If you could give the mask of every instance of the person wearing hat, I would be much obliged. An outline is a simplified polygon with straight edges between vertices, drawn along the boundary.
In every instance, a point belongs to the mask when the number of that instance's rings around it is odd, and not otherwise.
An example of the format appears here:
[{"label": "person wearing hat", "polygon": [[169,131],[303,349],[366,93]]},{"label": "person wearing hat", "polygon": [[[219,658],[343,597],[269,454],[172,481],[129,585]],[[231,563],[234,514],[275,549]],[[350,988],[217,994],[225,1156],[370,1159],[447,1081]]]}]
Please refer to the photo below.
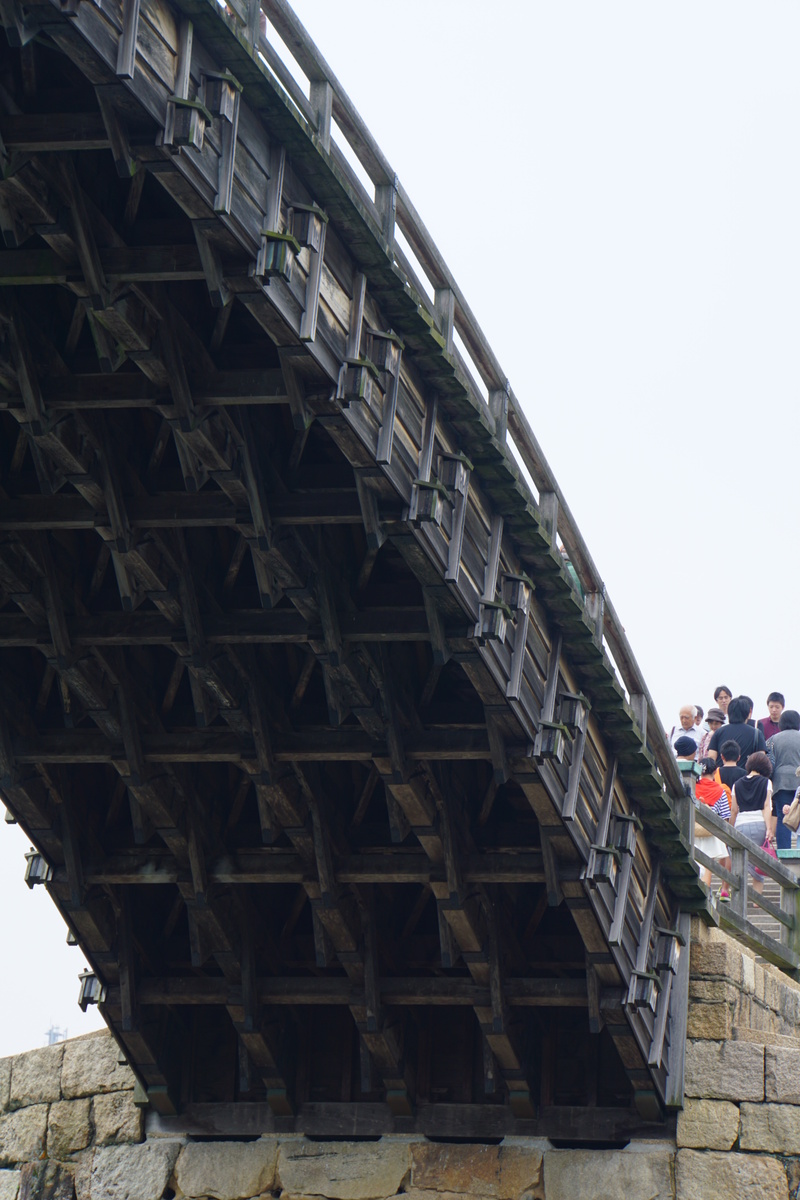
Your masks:
[{"label": "person wearing hat", "polygon": [[708,728],[701,738],[698,749],[698,761],[702,761],[706,756],[708,745],[714,732],[725,724],[726,719],[725,714],[722,709],[713,707],[709,709],[706,721]]},{"label": "person wearing hat", "polygon": [[778,849],[791,849],[791,831],[783,826],[783,817],[794,797],[796,786],[796,773],[800,766],[800,713],[794,710],[784,709],[780,716],[779,731],[766,742],[766,751],[773,769],[773,812],[776,818],[776,840]]},{"label": "person wearing hat", "polygon": [[697,753],[697,744],[693,737],[685,735],[677,738],[673,744],[673,749],[679,761],[694,761]]}]

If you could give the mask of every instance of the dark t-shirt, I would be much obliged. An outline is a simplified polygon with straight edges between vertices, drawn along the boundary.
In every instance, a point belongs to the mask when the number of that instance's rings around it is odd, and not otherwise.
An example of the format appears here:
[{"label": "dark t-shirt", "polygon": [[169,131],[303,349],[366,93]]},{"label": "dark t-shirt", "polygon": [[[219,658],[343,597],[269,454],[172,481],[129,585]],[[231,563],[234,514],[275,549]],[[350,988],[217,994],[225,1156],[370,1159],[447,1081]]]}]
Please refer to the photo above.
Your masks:
[{"label": "dark t-shirt", "polygon": [[780,725],[773,722],[770,717],[761,718],[757,723],[766,740],[780,732]]},{"label": "dark t-shirt", "polygon": [[744,769],[735,765],[729,766],[721,765],[718,769],[720,781],[729,788],[732,789],[735,783],[746,775]]},{"label": "dark t-shirt", "polygon": [[759,730],[745,724],[730,724],[721,727],[714,732],[709,743],[708,750],[716,752],[721,760],[721,747],[727,741],[732,740],[736,741],[740,748],[740,754],[737,765],[744,768],[748,756],[756,751],[766,751],[766,745],[763,733]]},{"label": "dark t-shirt", "polygon": [[769,781],[764,775],[753,775],[737,781],[735,793],[735,799],[740,812],[760,812],[764,807],[766,801]]}]

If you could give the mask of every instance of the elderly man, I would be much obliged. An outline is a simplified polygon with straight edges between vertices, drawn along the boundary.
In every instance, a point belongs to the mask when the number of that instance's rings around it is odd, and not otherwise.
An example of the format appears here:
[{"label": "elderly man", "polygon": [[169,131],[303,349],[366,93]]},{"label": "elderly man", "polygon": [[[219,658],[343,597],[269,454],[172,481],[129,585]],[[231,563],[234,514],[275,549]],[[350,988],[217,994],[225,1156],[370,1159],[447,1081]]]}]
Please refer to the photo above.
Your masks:
[{"label": "elderly man", "polygon": [[696,745],[699,741],[702,731],[695,723],[696,710],[693,704],[682,705],[679,711],[679,724],[674,726],[669,736],[670,745],[674,748],[678,738],[684,736],[692,737]]}]

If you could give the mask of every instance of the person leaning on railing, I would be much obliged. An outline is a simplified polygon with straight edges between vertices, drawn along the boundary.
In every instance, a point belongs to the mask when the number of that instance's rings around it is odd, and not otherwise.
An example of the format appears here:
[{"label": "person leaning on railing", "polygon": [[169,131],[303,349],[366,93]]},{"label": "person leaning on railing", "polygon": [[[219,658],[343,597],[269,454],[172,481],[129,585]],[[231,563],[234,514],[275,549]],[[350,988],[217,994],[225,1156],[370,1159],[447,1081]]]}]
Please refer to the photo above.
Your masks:
[{"label": "person leaning on railing", "polygon": [[[774,846],[776,821],[772,811],[772,786],[771,782],[772,768],[767,754],[761,750],[749,755],[745,764],[746,775],[735,782],[732,791],[731,822],[739,832],[761,848],[767,841]],[[752,879],[754,890],[760,893],[763,889],[763,879],[752,861],[748,861],[748,872]]]},{"label": "person leaning on railing", "polygon": [[[708,756],[701,760],[702,774],[695,784],[695,796],[698,803],[706,806],[723,820],[729,820],[731,812],[727,791],[714,777],[716,770],[716,761]],[[730,870],[731,864],[728,848],[722,840],[697,822],[695,822],[695,847],[704,853],[708,858],[721,861],[722,866]],[[701,870],[701,879],[707,886],[711,886],[711,869],[704,866]],[[721,886],[719,900],[728,901],[730,896],[727,886]]]},{"label": "person leaning on railing", "polygon": [[791,849],[791,831],[783,826],[783,815],[792,801],[796,790],[796,773],[800,765],[800,713],[794,710],[784,709],[779,718],[779,731],[767,740],[766,751],[773,769],[772,781],[773,789],[772,801],[774,814],[776,818],[776,841],[778,849]]}]

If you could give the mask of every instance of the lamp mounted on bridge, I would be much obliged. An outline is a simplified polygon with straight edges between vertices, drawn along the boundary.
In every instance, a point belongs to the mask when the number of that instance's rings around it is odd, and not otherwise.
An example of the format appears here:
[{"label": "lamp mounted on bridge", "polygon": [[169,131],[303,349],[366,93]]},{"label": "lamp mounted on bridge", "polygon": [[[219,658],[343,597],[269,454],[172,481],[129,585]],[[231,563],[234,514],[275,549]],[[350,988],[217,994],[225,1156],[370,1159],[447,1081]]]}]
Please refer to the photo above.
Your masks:
[{"label": "lamp mounted on bridge", "polygon": [[372,360],[366,357],[347,359],[342,384],[342,396],[349,404],[362,403],[371,409],[382,403],[384,393],[380,373]]},{"label": "lamp mounted on bridge", "polygon": [[36,884],[44,884],[50,882],[53,877],[53,869],[39,852],[32,848],[29,852],[25,854],[26,863],[25,882],[31,890]]},{"label": "lamp mounted on bridge", "polygon": [[615,846],[592,844],[590,848],[590,856],[582,877],[589,887],[595,888],[601,883],[609,884],[612,888],[615,886],[621,860],[621,851]]},{"label": "lamp mounted on bridge", "polygon": [[566,743],[566,736],[569,732],[568,728],[560,722],[542,720],[532,748],[532,756],[536,761],[553,760],[560,764],[563,760]]},{"label": "lamp mounted on bridge", "polygon": [[448,494],[447,490],[439,480],[430,480],[416,479],[413,484],[414,490],[414,509],[415,515],[413,521],[415,525],[430,523],[440,526],[442,521],[444,501]]},{"label": "lamp mounted on bridge", "polygon": [[668,972],[674,976],[677,972],[679,947],[686,944],[685,939],[679,930],[666,927],[656,926],[654,931],[659,935],[656,944],[654,969],[658,972]]},{"label": "lamp mounted on bridge", "polygon": [[560,692],[559,697],[559,720],[576,734],[582,732],[586,726],[590,704],[586,696],[581,693]]},{"label": "lamp mounted on bridge", "polygon": [[167,106],[173,110],[171,121],[171,137],[168,144],[165,131],[164,143],[176,147],[190,147],[199,151],[203,149],[206,125],[212,121],[212,115],[206,106],[201,101],[171,96]]},{"label": "lamp mounted on bridge", "polygon": [[217,72],[203,70],[201,73],[203,101],[209,112],[229,122],[234,122],[238,95],[243,91],[242,86],[232,73],[226,70]]},{"label": "lamp mounted on bridge", "polygon": [[534,588],[532,580],[525,574],[504,573],[502,577],[501,590],[502,598],[506,605],[517,614],[527,611]]},{"label": "lamp mounted on bridge", "polygon": [[298,202],[293,202],[288,211],[287,227],[300,245],[318,253],[322,245],[323,226],[327,224],[328,220],[327,214],[315,204],[302,204]]},{"label": "lamp mounted on bridge", "polygon": [[499,601],[483,601],[480,606],[480,613],[474,636],[482,646],[489,641],[495,641],[501,643],[505,641],[508,623],[514,620],[514,614],[511,608],[503,599]]},{"label": "lamp mounted on bridge", "polygon": [[81,1009],[85,1014],[89,1005],[105,1003],[107,992],[106,987],[91,970],[87,969],[79,975],[80,990],[78,1002]]},{"label": "lamp mounted on bridge", "polygon": [[662,984],[659,974],[655,970],[645,971],[634,970],[632,974],[627,1001],[627,1006],[635,1010],[648,1008],[655,1013]]},{"label": "lamp mounted on bridge", "polygon": [[300,252],[301,246],[293,234],[273,231],[263,233],[261,245],[254,270],[254,275],[261,279],[265,278],[282,277],[287,283],[291,281],[295,258]]}]

